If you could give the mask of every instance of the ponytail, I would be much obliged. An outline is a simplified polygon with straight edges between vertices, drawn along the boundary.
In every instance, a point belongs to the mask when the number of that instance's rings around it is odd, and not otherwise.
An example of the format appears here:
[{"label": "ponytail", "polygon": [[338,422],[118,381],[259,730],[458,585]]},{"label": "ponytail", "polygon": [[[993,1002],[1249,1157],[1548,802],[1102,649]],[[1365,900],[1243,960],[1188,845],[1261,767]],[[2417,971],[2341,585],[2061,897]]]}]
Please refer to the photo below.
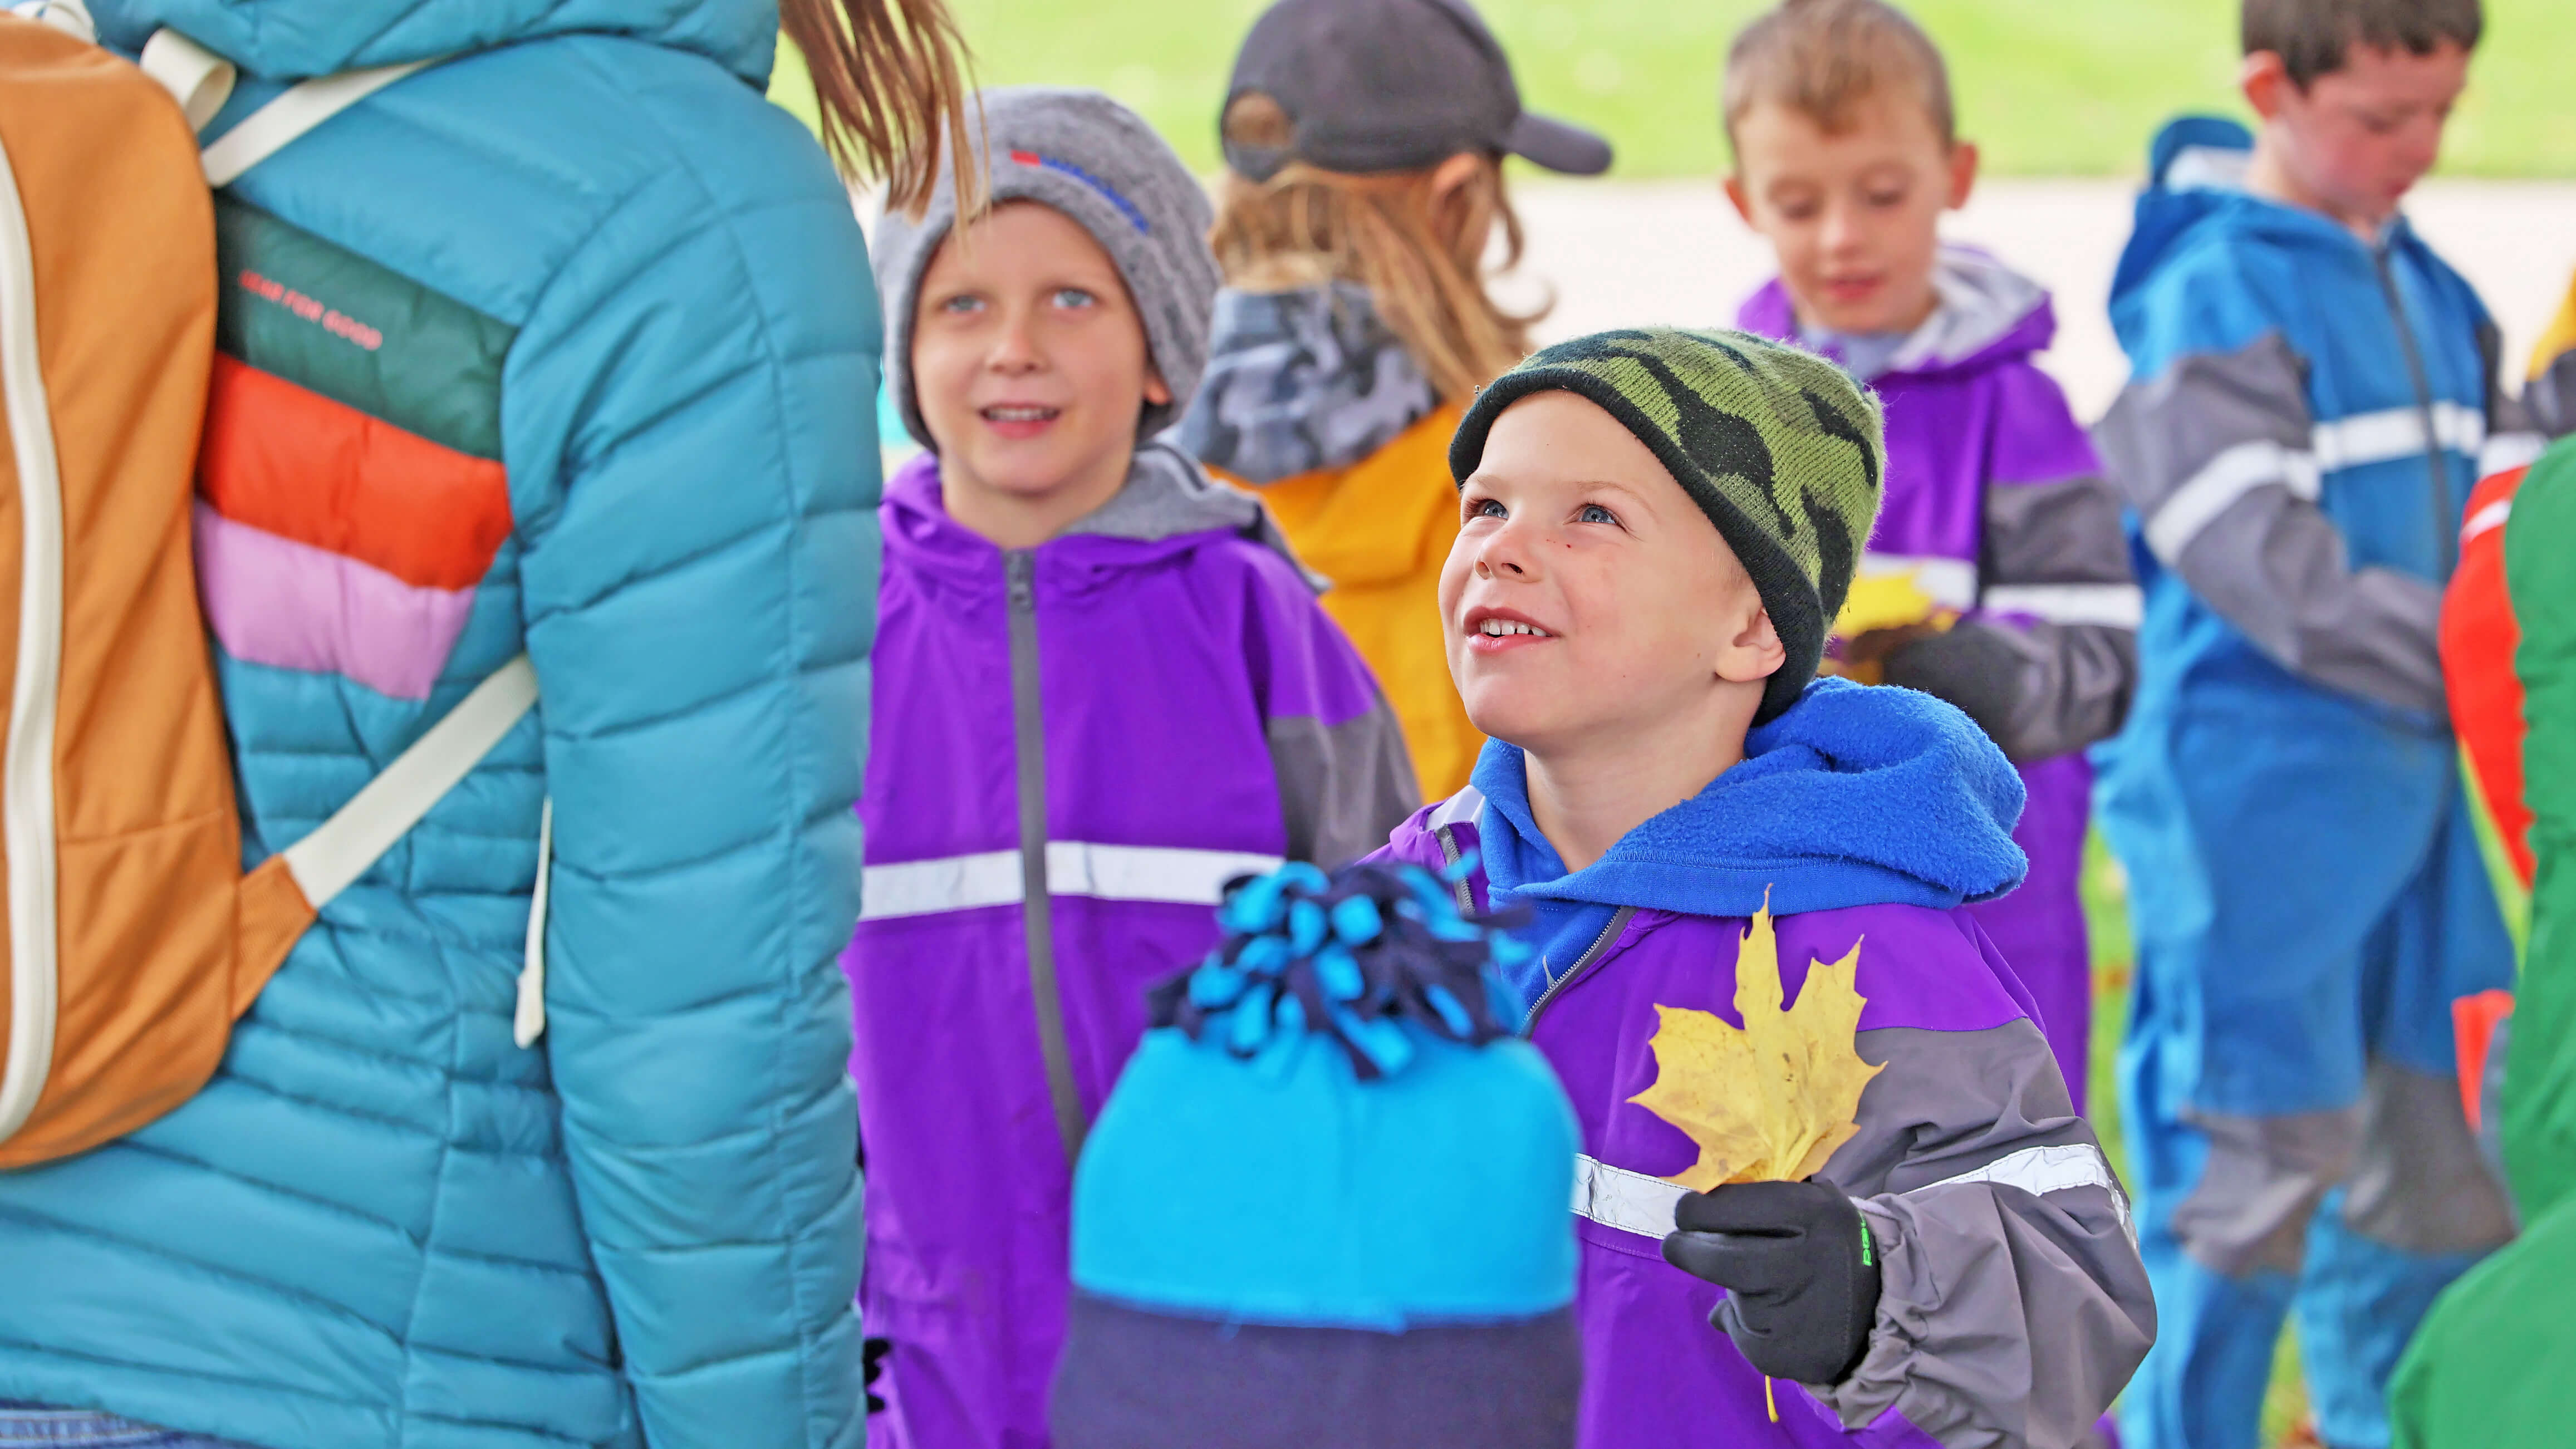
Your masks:
[{"label": "ponytail", "polygon": [[[1377,312],[1443,400],[1463,406],[1483,384],[1515,365],[1532,350],[1528,329],[1547,312],[1514,313],[1497,304],[1484,286],[1484,241],[1498,229],[1503,243],[1502,272],[1516,266],[1524,249],[1522,227],[1510,204],[1498,158],[1479,155],[1473,176],[1451,192],[1434,192],[1435,168],[1370,175],[1330,172],[1294,160],[1259,183],[1229,171],[1221,186],[1211,244],[1230,284],[1258,289],[1326,280],[1352,281],[1366,289]],[[1223,118],[1223,136],[1232,145],[1285,149],[1289,141],[1289,124],[1274,100],[1257,92],[1238,97]]]},{"label": "ponytail", "polygon": [[[919,213],[935,190],[941,133],[964,135],[969,53],[945,0],[780,0],[781,27],[806,60],[815,86],[824,144],[845,176],[880,175],[887,181],[889,209]],[[950,148],[961,204],[972,200],[967,148]]]}]

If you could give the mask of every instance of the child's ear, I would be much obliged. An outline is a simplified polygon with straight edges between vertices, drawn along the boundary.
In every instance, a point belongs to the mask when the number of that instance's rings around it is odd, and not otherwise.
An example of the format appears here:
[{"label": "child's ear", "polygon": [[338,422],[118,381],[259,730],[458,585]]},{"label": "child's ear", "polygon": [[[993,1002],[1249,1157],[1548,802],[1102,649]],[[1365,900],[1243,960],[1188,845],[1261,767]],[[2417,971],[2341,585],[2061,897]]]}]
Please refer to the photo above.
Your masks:
[{"label": "child's ear", "polygon": [[1948,165],[1949,192],[1946,204],[1948,209],[1956,210],[1966,206],[1974,187],[1981,159],[1978,147],[1971,141],[1957,141],[1952,145]]},{"label": "child's ear", "polygon": [[1722,190],[1746,225],[1757,230],[1740,171],[1733,171],[1722,179]]},{"label": "child's ear", "polygon": [[1430,185],[1432,205],[1436,208],[1470,182],[1478,172],[1480,159],[1474,152],[1458,152],[1441,161],[1433,171]]},{"label": "child's ear", "polygon": [[2240,88],[2250,107],[2266,122],[2276,119],[2285,107],[2294,86],[2284,59],[2277,51],[2255,51],[2245,57],[2240,70]]},{"label": "child's ear", "polygon": [[1720,678],[1736,683],[1749,683],[1768,678],[1785,663],[1785,647],[1765,607],[1757,606],[1748,619],[1743,620],[1721,652],[1716,671]]},{"label": "child's ear", "polygon": [[1148,405],[1163,406],[1173,402],[1173,394],[1156,366],[1149,362],[1144,382],[1143,397]]}]

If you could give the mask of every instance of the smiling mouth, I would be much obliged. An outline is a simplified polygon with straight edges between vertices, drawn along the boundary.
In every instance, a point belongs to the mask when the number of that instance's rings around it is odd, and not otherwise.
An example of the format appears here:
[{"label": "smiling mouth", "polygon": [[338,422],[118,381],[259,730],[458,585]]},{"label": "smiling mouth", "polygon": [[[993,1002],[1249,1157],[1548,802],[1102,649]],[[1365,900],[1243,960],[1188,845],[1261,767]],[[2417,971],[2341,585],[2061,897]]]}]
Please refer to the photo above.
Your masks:
[{"label": "smiling mouth", "polygon": [[1531,636],[1542,638],[1555,637],[1547,631],[1534,625],[1498,618],[1490,617],[1484,620],[1471,631],[1486,637]]},{"label": "smiling mouth", "polygon": [[978,414],[988,422],[1003,423],[1026,423],[1050,421],[1061,415],[1060,408],[1029,405],[996,405],[980,409]]}]

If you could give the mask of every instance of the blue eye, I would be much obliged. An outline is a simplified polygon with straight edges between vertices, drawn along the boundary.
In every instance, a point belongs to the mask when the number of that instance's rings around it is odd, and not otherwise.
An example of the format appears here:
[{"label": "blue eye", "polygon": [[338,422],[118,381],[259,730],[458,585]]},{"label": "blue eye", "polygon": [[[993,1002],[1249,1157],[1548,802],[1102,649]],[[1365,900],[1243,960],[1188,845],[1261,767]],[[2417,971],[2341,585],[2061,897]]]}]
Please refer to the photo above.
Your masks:
[{"label": "blue eye", "polygon": [[1470,517],[1482,517],[1503,518],[1509,516],[1500,501],[1488,498],[1479,500],[1471,506]]},{"label": "blue eye", "polygon": [[1615,525],[1619,522],[1616,515],[1606,508],[1597,504],[1590,504],[1580,509],[1575,520],[1584,523],[1599,523]]},{"label": "blue eye", "polygon": [[1055,305],[1069,309],[1078,309],[1093,306],[1097,299],[1093,294],[1083,288],[1067,287],[1058,289],[1053,295],[1053,301]]},{"label": "blue eye", "polygon": [[956,295],[948,298],[939,303],[938,310],[944,313],[960,315],[981,310],[984,305],[982,299],[971,295]]}]

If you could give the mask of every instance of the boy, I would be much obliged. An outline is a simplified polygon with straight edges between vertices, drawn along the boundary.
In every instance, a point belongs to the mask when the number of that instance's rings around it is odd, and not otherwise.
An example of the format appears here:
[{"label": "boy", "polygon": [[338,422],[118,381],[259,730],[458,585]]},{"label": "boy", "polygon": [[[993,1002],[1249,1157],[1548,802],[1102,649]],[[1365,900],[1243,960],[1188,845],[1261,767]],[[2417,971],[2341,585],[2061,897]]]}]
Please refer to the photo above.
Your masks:
[{"label": "boy", "polygon": [[[1473,857],[1461,903],[1491,910],[1528,906],[1525,1029],[1565,1082],[1580,1125],[1578,1319],[1587,1351],[1579,1441],[1590,1449],[1686,1443],[1805,1446],[1898,1442],[2067,1448],[2089,1431],[2152,1338],[2153,1311],[2119,1188],[2070,1100],[2025,995],[1963,904],[2011,889],[2024,867],[2008,833],[2022,790],[2007,761],[1958,710],[1916,692],[1811,680],[1878,505],[1884,454],[1876,405],[1830,362],[1744,334],[1650,330],[1605,333],[1548,348],[1486,388],[1466,414],[1451,453],[1464,524],[1441,579],[1453,674],[1487,746],[1469,789],[1405,823],[1388,854],[1428,866]],[[1750,1182],[1690,1194],[1665,1177],[1693,1165],[1694,1140],[1635,1100],[1663,1078],[1651,1040],[1667,1007],[1734,1017],[1734,964],[1750,918],[1768,903],[1792,1000],[1810,966],[1859,948],[1857,1040],[1824,1044],[1885,1067],[1858,1097],[1857,1130],[1808,1182]]]},{"label": "boy", "polygon": [[2047,292],[1985,253],[1940,242],[1939,215],[1965,203],[1977,166],[1976,147],[1957,138],[1942,56],[1914,22],[1880,0],[1811,0],[1770,11],[1737,37],[1725,76],[1724,118],[1737,165],[1724,184],[1740,215],[1776,249],[1782,273],[1744,305],[1739,325],[1824,352],[1878,392],[1887,414],[1888,492],[1843,625],[1842,668],[1934,694],[1966,711],[2020,768],[2028,799],[2014,836],[2031,861],[2028,879],[2008,896],[1972,909],[2032,995],[2079,1113],[2085,1099],[2092,1000],[2090,949],[2079,891],[2092,777],[2081,751],[2116,730],[2133,687],[2139,604],[2116,495],[2055,382],[2034,363],[2055,333]]},{"label": "boy", "polygon": [[2164,1332],[2123,1412],[2134,1446],[2242,1449],[2253,1444],[2272,1346],[2295,1299],[2319,1434],[2340,1449],[2387,1445],[2386,1379],[2419,1316],[2444,1285],[2510,1234],[2510,1216],[2468,1133],[2453,1073],[2452,1001],[2511,984],[2513,958],[2463,803],[2436,644],[2440,602],[2496,393],[2495,331],[2470,287],[2413,234],[2397,208],[2433,158],[2482,25],[2477,0],[2246,0],[2242,86],[2261,128],[2185,118],[2160,134],[2111,307],[2134,377],[2096,436],[2135,515],[2146,598],[2138,698],[2124,733],[2100,751],[2102,824],[2130,882],[2139,959],[2121,1091]]},{"label": "boy", "polygon": [[1212,484],[1193,462],[1153,439],[1198,381],[1216,283],[1204,196],[1176,156],[1138,117],[1093,92],[1012,88],[984,94],[990,210],[963,217],[947,180],[920,221],[888,216],[875,257],[889,320],[889,390],[924,452],[888,488],[872,749],[861,805],[868,854],[861,925],[846,959],[857,1011],[856,1073],[868,1170],[862,1320],[887,1340],[880,1432],[913,1449],[988,1449],[1045,1443],[1045,1391],[1064,1330],[1068,1177],[1089,1123],[1145,1027],[1145,987],[1196,961],[1218,938],[1211,909],[1227,879],[1293,858],[1341,863],[1410,808],[1416,788],[1391,711],[1253,498]]}]

